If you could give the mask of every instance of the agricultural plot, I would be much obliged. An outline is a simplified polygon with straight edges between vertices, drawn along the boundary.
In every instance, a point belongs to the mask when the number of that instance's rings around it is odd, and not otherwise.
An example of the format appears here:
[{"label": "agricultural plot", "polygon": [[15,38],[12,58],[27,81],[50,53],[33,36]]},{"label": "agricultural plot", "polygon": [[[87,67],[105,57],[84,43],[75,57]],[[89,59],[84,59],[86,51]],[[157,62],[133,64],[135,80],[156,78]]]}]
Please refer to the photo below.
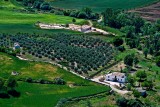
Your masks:
[{"label": "agricultural plot", "polygon": [[158,3],[150,5],[150,6],[140,8],[133,10],[129,11],[132,12],[134,12],[140,14],[140,16],[141,16],[145,19],[149,21],[154,22],[158,19],[160,18],[160,2],[158,2]]},{"label": "agricultural plot", "polygon": [[101,12],[105,10],[106,8],[121,9],[131,9],[142,6],[152,3],[157,0],[52,0],[52,1],[50,0],[51,4],[55,7],[70,9],[81,9],[85,7],[89,7],[93,9],[93,10],[97,12]]},{"label": "agricultural plot", "polygon": [[[1,12],[0,19],[0,29],[1,33],[9,33],[15,34],[19,32],[28,33],[36,33],[34,32],[41,34],[48,33],[63,32],[68,33],[66,32],[76,33],[76,32],[65,30],[44,30],[39,28],[35,26],[35,23],[38,21],[46,23],[52,23],[65,24],[72,23],[72,19],[74,18],[62,16],[52,14],[48,14],[38,13],[40,14],[31,13],[21,12],[10,10],[3,8],[1,9],[0,10],[0,14]],[[85,23],[85,20],[81,19],[76,19],[76,24],[80,24]],[[8,28],[11,31],[9,32],[8,32]],[[10,4],[5,4],[8,5]]]},{"label": "agricultural plot", "polygon": [[28,53],[36,57],[41,58],[45,58],[43,57],[59,62],[63,62],[67,63],[65,65],[76,72],[80,74],[88,74],[88,71],[96,70],[101,67],[104,67],[112,59],[114,54],[114,50],[112,46],[109,44],[99,39],[96,39],[91,37],[83,36],[79,36],[63,34],[47,35],[43,36],[35,35],[22,34],[18,34],[14,36],[1,35],[0,38],[0,46],[9,47],[16,42],[18,42],[23,49],[23,54]]},{"label": "agricultural plot", "polygon": [[[20,74],[16,76],[17,79],[22,78],[27,78],[29,77],[35,79],[43,79],[52,80],[55,78],[59,77],[63,78],[66,82],[66,84],[64,85],[47,84],[31,83],[24,82],[18,81],[18,87],[15,89],[18,90],[21,94],[20,98],[15,98],[11,97],[10,99],[0,99],[0,106],[3,107],[25,107],[23,106],[32,107],[55,107],[58,101],[63,98],[74,97],[84,96],[101,92],[109,90],[109,87],[104,86],[96,84],[92,82],[85,80],[70,73],[64,70],[50,64],[35,62],[31,62],[19,60],[18,58],[2,53],[0,53],[0,77],[2,77],[6,79],[10,76],[12,71],[16,71],[20,73]],[[72,85],[70,84],[79,84],[84,85],[86,86]]]}]

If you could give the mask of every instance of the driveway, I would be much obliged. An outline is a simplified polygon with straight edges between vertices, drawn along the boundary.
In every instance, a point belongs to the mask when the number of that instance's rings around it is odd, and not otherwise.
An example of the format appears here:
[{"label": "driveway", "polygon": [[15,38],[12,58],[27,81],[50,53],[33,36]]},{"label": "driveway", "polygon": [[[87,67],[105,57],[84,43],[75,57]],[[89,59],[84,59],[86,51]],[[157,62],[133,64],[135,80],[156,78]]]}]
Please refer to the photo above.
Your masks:
[{"label": "driveway", "polygon": [[121,90],[114,87],[114,85],[120,86],[119,85],[119,83],[117,82],[106,81],[106,80],[103,82],[102,82],[98,80],[104,76],[98,76],[100,77],[96,77],[90,80],[93,81],[97,83],[104,84],[102,85],[110,86],[111,89],[116,92],[120,94],[125,94],[129,92],[131,92],[126,90]]}]

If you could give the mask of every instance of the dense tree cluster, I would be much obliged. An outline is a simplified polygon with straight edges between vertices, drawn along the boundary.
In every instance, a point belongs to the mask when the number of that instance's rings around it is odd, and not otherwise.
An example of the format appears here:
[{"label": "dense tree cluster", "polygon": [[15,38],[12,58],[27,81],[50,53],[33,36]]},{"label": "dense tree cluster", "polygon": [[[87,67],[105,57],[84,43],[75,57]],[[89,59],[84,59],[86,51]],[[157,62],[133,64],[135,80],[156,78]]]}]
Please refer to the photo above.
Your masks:
[{"label": "dense tree cluster", "polygon": [[44,57],[60,62],[64,61],[67,62],[69,67],[73,70],[81,74],[82,73],[87,73],[87,71],[96,70],[100,67],[106,65],[113,57],[113,47],[109,44],[99,39],[94,38],[85,36],[68,35],[64,34],[46,35],[42,36],[38,35],[19,34],[12,36],[6,35],[2,34],[4,35],[0,35],[0,46],[3,47],[10,47],[9,44],[13,44],[17,41],[23,49],[23,54],[26,52],[32,55],[40,58]]},{"label": "dense tree cluster", "polygon": [[90,19],[94,20],[99,18],[99,14],[98,13],[94,13],[91,8],[88,8],[88,7],[81,9],[83,10],[78,10],[64,9],[52,7],[50,3],[43,0],[17,0],[17,1],[22,3],[23,5],[28,7],[28,10],[36,11],[34,10],[42,11],[46,11],[57,14],[58,15],[62,15],[69,16],[73,17],[86,19]]},{"label": "dense tree cluster", "polygon": [[[120,30],[126,34],[125,36],[125,40],[126,44],[130,46],[130,48],[136,48],[139,50],[143,51],[145,58],[147,58],[148,54],[154,55],[156,56],[160,56],[160,20],[156,20],[158,21],[154,23],[148,22],[144,20],[138,15],[134,13],[130,13],[118,10],[114,10],[109,8],[104,12],[103,13],[103,21],[104,25],[108,25],[108,26],[120,29]],[[116,45],[115,43],[119,43],[120,42],[116,42],[117,40],[113,43]],[[157,65],[159,65],[158,62]]]},{"label": "dense tree cluster", "polygon": [[123,97],[120,97],[116,99],[116,102],[119,107],[143,107],[147,105],[143,103],[139,100],[137,99],[127,99]]},{"label": "dense tree cluster", "polygon": [[16,85],[18,85],[16,79],[13,77],[9,77],[8,79],[0,78],[0,98],[10,98],[10,95],[14,97],[19,97],[20,95],[21,94],[14,89],[18,86]]},{"label": "dense tree cluster", "polygon": [[133,13],[129,13],[118,10],[114,10],[110,8],[109,8],[104,12],[103,13],[104,21],[104,25],[109,25],[111,27],[117,28],[119,29],[126,26],[134,26],[136,28],[135,31],[138,32],[140,31],[140,29],[144,24],[144,20],[135,14]]}]

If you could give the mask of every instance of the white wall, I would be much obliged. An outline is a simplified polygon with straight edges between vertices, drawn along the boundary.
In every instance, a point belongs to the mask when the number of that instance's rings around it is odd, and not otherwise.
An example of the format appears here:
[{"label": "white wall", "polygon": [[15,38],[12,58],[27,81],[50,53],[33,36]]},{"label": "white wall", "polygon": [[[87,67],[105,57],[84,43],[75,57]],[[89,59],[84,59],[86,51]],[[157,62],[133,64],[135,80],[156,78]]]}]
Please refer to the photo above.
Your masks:
[{"label": "white wall", "polygon": [[[115,76],[114,76],[110,74],[109,74],[107,75],[106,76],[106,80],[109,81],[113,81],[115,78]],[[123,78],[122,78],[118,76],[117,77],[116,76],[118,82],[125,82],[126,80],[126,76]]]}]

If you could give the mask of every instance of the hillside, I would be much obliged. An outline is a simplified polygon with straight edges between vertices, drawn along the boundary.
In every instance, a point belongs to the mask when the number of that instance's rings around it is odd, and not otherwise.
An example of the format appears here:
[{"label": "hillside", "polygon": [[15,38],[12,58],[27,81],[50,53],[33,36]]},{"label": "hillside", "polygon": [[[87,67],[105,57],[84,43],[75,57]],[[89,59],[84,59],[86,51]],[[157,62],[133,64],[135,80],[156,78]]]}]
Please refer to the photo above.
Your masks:
[{"label": "hillside", "polygon": [[138,8],[134,10],[130,10],[130,12],[134,12],[139,14],[145,19],[149,21],[154,22],[158,19],[160,18],[160,2],[159,2],[157,3],[156,3],[146,7]]},{"label": "hillside", "polygon": [[[17,105],[21,107],[23,106],[27,106],[42,107],[46,106],[48,107],[55,106],[60,99],[63,98],[71,97],[75,97],[93,94],[108,90],[108,87],[103,86],[99,85],[93,83],[82,79],[60,68],[59,67],[44,63],[38,63],[32,62],[22,61],[17,58],[8,55],[3,53],[0,53],[0,77],[8,78],[11,74],[13,70],[20,73],[21,74],[15,77],[18,79],[24,79],[31,78],[37,80],[42,80],[40,79],[53,81],[54,79],[58,77],[62,78],[67,82],[66,85],[43,84],[35,83],[21,82],[20,80],[18,83],[19,85],[17,89],[21,92],[21,97],[17,99],[13,98],[11,98],[6,101],[6,99],[0,99],[0,103],[1,107],[17,107]],[[83,84],[85,86],[79,86],[80,84],[82,85]],[[94,88],[96,90],[91,90]],[[78,85],[73,85],[76,84]]]},{"label": "hillside", "polygon": [[[24,7],[15,5],[12,3],[15,0],[12,0],[12,2],[0,0],[1,5],[0,6],[1,10],[0,8],[0,29],[1,33],[8,33],[8,29],[10,29],[10,32],[15,33],[22,32],[27,33],[31,33],[35,32],[40,33],[48,32],[46,33],[63,32],[68,32],[65,30],[42,30],[35,26],[35,23],[39,21],[39,22],[50,23],[59,23],[64,24],[71,23],[73,18],[69,17],[62,16],[49,13],[32,13],[27,11]],[[81,19],[77,19],[77,24],[86,22],[84,21],[86,20]]]},{"label": "hillside", "polygon": [[148,4],[152,3],[157,0],[49,0],[54,7],[57,7],[71,9],[81,9],[85,7],[89,7],[93,9],[93,10],[97,12],[101,12],[105,10],[106,8],[121,9],[132,9],[137,7],[144,6]]},{"label": "hillside", "polygon": [[[157,9],[159,13],[159,5],[158,0],[0,0],[0,107],[159,107],[160,103],[160,25],[159,14],[156,14]],[[143,16],[147,14],[155,16],[154,22],[149,22],[134,12],[144,13]],[[154,10],[155,13],[148,12],[148,8],[152,11]],[[135,11],[128,12],[128,10],[132,10],[136,7]],[[151,4],[155,1],[157,4]],[[142,7],[147,5],[148,7]]]}]

